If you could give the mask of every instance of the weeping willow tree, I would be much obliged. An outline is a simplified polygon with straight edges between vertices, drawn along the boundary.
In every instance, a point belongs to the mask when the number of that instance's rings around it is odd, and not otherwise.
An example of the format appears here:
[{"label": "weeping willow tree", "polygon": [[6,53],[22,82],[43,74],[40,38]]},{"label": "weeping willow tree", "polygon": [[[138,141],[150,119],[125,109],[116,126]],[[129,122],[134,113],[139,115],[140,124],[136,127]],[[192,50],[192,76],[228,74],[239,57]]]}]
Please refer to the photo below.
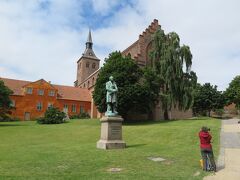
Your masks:
[{"label": "weeping willow tree", "polygon": [[165,34],[163,30],[160,27],[154,35],[153,40],[153,50],[150,55],[152,62],[151,64],[153,69],[156,73],[158,77],[160,86],[159,97],[164,113],[164,119],[169,119],[169,115],[168,113],[172,107],[176,107],[180,110],[186,110],[192,107],[193,101],[193,92],[196,86],[197,81],[197,77],[195,72],[191,71],[192,59],[192,55],[189,47],[185,45],[180,46],[180,39],[178,35],[174,32],[168,33],[170,34]]}]

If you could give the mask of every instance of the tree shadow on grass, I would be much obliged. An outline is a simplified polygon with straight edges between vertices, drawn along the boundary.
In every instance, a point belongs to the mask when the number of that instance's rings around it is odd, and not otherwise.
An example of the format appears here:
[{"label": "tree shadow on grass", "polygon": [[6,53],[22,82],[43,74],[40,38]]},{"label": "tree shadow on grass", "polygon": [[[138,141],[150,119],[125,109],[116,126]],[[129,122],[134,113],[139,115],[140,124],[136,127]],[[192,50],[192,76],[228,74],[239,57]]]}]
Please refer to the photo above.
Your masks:
[{"label": "tree shadow on grass", "polygon": [[28,126],[25,124],[11,124],[7,123],[9,124],[0,124],[0,127],[10,127],[13,126],[11,127],[20,126]]},{"label": "tree shadow on grass", "polygon": [[162,120],[160,121],[127,121],[125,122],[124,120],[123,125],[126,126],[130,126],[145,125],[149,125],[160,124],[171,123],[179,120]]},{"label": "tree shadow on grass", "polygon": [[126,126],[130,126],[145,125],[163,124],[176,122],[177,121],[200,121],[209,120],[209,118],[213,119],[217,119],[216,118],[208,117],[195,117],[186,119],[181,119],[165,120],[161,120],[157,121],[149,120],[141,121],[135,120],[129,121],[131,120],[124,120],[123,125]]}]

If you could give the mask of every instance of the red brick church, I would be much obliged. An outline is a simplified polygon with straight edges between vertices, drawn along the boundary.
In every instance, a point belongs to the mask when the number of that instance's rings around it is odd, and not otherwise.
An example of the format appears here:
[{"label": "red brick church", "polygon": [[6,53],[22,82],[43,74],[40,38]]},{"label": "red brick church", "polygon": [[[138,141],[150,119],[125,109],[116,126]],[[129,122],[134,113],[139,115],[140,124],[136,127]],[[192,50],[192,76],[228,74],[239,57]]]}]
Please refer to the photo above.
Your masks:
[{"label": "red brick church", "polygon": [[[77,114],[81,112],[88,112],[92,118],[98,118],[102,116],[94,105],[91,93],[94,89],[94,87],[100,68],[100,59],[95,54],[93,50],[93,43],[90,30],[89,33],[86,44],[86,48],[83,54],[77,62],[77,77],[73,87],[60,85],[54,85],[42,79],[34,82],[2,78],[0,80],[3,80],[6,86],[13,90],[14,94],[11,95],[12,105],[16,108],[11,115],[25,120],[33,119],[43,115],[46,110],[49,106],[55,106],[66,112],[70,115]],[[158,24],[158,20],[155,19],[139,36],[138,40],[121,52],[124,56],[129,55],[136,61],[139,66],[143,67],[150,63],[148,56],[152,46],[152,36],[156,31],[160,25]],[[184,112],[174,109],[170,112],[170,116],[172,119],[192,117],[192,112],[190,111]],[[161,105],[159,103],[154,110],[154,115],[153,119],[156,120],[163,119],[163,113],[161,109]],[[133,114],[129,119],[146,119],[148,118],[146,114]]]},{"label": "red brick church", "polygon": [[[88,37],[86,44],[86,49],[81,58],[77,62],[77,79],[74,83],[76,87],[85,88],[89,89],[91,92],[94,90],[94,86],[99,72],[99,65],[100,61],[96,56],[92,48],[93,44],[91,35],[90,31]],[[157,30],[161,26],[158,24],[158,20],[154,19],[152,23],[140,34],[138,39],[132,44],[121,52],[125,56],[130,55],[139,66],[143,67],[150,64],[149,53],[152,47],[152,36]],[[172,109],[169,113],[171,119],[187,118],[192,117],[192,112],[191,110],[184,112],[177,109]],[[163,119],[163,112],[160,104],[158,104],[154,110],[153,120]],[[148,114],[133,114],[127,118],[131,119],[148,119]],[[100,117],[101,115],[97,110],[93,102],[92,104],[91,113],[91,117]]]}]

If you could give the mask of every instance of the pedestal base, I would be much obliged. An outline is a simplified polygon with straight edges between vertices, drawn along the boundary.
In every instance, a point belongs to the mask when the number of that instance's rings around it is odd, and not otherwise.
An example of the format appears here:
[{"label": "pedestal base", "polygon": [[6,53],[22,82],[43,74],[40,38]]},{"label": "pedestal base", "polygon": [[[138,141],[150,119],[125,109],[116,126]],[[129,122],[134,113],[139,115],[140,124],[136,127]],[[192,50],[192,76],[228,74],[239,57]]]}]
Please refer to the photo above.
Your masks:
[{"label": "pedestal base", "polygon": [[102,149],[122,149],[126,147],[126,143],[124,141],[120,140],[111,140],[113,141],[109,140],[99,140],[97,143],[97,148]]},{"label": "pedestal base", "polygon": [[97,148],[102,149],[121,149],[126,147],[126,143],[122,140],[122,124],[123,118],[120,117],[122,116],[113,116],[115,117],[109,116],[104,116],[104,117],[100,119],[101,123],[101,135],[100,139],[97,143]]}]

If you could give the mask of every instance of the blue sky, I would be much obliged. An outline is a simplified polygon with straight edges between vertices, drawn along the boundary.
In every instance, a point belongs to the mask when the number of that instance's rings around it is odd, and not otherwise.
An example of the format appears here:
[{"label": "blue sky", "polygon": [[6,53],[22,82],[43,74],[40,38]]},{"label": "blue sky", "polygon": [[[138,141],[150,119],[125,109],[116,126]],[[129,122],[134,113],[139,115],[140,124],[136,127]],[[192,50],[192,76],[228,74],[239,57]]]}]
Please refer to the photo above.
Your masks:
[{"label": "blue sky", "polygon": [[107,57],[110,52],[117,50],[123,50],[137,40],[139,34],[150,24],[153,19],[158,19],[163,29],[167,32],[175,31],[180,35],[181,43],[189,45],[193,54],[193,70],[197,73],[200,83],[209,82],[218,86],[220,90],[224,90],[233,77],[240,74],[240,22],[238,19],[240,16],[240,1],[236,0],[214,0],[210,1],[204,0],[199,1],[185,0],[133,0],[129,1],[125,0],[0,0],[0,76],[5,77],[35,81],[41,78],[56,84],[72,85],[76,78],[76,62],[80,57],[84,50],[89,26],[92,30],[95,54],[103,61]]}]

